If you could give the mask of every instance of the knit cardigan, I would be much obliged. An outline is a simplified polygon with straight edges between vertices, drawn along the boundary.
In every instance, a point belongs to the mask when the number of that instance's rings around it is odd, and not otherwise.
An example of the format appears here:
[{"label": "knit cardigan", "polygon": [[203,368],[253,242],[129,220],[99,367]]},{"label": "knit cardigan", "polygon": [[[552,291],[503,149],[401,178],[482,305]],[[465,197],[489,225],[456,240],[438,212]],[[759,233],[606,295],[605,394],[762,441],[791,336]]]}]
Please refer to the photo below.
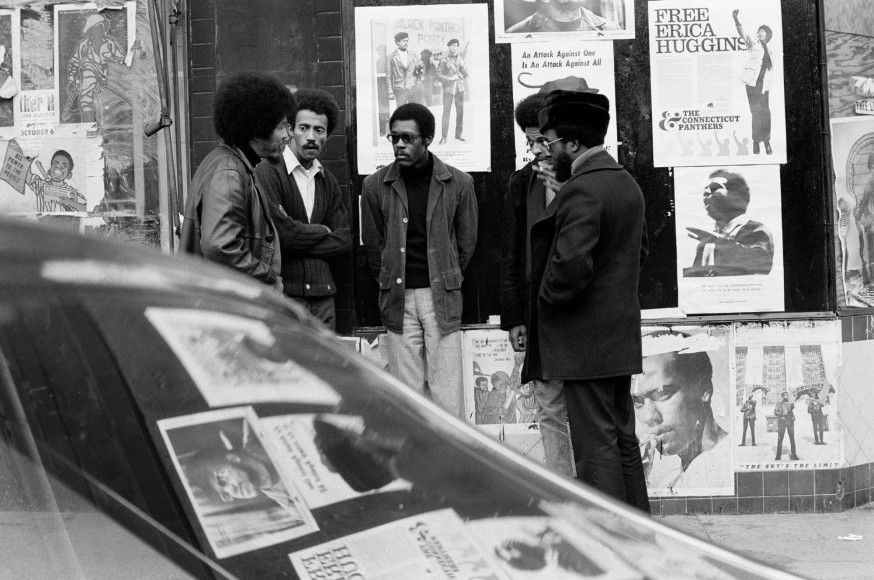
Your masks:
[{"label": "knit cardigan", "polygon": [[352,243],[348,215],[337,180],[324,165],[315,178],[315,199],[311,218],[308,218],[302,196],[293,177],[289,173],[284,160],[280,158],[278,162],[263,161],[256,167],[256,173],[267,195],[270,209],[276,226],[283,258],[282,271],[285,295],[296,297],[317,297],[332,296],[336,294],[336,288],[327,259],[341,257],[350,251]]}]

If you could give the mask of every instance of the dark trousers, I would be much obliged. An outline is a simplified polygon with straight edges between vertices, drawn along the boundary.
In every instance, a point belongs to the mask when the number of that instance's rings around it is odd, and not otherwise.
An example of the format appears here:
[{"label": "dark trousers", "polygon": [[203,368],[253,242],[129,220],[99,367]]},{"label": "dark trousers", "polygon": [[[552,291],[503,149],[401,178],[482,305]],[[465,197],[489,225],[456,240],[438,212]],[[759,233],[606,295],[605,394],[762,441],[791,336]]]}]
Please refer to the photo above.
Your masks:
[{"label": "dark trousers", "polygon": [[307,308],[308,312],[325,324],[326,327],[335,331],[335,305],[333,296],[319,297],[302,297],[294,296],[293,299],[302,304]]},{"label": "dark trousers", "polygon": [[756,445],[755,440],[755,419],[750,419],[744,418],[743,427],[742,444],[745,444],[748,424],[750,430],[751,438],[751,442],[754,447]]},{"label": "dark trousers", "polygon": [[650,509],[638,438],[635,433],[635,414],[630,390],[631,376],[621,376],[602,379],[580,380],[566,380],[564,384],[574,457],[578,479],[621,501],[650,513]]},{"label": "dark trousers", "polygon": [[796,458],[796,448],[794,436],[794,421],[788,421],[784,419],[778,419],[778,435],[776,457],[777,460],[781,459],[782,451],[782,445],[784,434],[788,432],[790,443],[790,458]]},{"label": "dark trousers", "polygon": [[761,81],[755,86],[746,86],[747,95],[752,116],[752,138],[753,142],[769,142],[771,135],[771,114],[769,106],[769,92],[762,92],[762,86]]},{"label": "dark trousers", "polygon": [[816,443],[824,443],[824,414],[811,414],[814,438]]},{"label": "dark trousers", "polygon": [[448,132],[452,103],[455,102],[456,114],[455,138],[462,137],[463,125],[464,99],[464,92],[456,92],[454,95],[449,93],[443,93],[442,131],[441,136],[445,138]]}]

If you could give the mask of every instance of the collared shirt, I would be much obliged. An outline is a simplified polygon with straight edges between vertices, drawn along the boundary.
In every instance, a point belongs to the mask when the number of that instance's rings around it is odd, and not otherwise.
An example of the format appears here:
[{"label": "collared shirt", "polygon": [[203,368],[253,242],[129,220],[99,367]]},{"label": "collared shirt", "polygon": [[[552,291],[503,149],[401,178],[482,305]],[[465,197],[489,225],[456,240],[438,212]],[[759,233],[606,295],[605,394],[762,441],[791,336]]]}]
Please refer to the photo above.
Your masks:
[{"label": "collared shirt", "polygon": [[287,145],[283,152],[283,157],[290,176],[292,175],[301,194],[306,211],[308,220],[312,218],[315,194],[315,177],[321,171],[322,167],[318,159],[315,159],[309,169],[303,167],[297,157]]},{"label": "collared shirt", "polygon": [[[729,239],[733,239],[736,235],[738,230],[750,220],[745,214],[741,214],[733,219],[721,228],[717,228],[717,232]],[[702,254],[700,266],[712,266],[716,265],[716,258],[715,254],[716,244],[712,242],[705,244]]]}]

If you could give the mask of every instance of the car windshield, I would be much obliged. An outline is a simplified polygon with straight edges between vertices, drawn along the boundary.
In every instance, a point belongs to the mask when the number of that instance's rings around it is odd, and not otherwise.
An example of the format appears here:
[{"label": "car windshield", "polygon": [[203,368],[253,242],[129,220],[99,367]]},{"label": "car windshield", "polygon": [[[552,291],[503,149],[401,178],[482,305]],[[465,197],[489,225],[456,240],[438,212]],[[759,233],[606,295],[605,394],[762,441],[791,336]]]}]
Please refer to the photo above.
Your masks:
[{"label": "car windshield", "polygon": [[[129,576],[111,565],[121,552],[142,564],[136,577],[338,577],[419,577],[436,570],[434,577],[780,578],[785,576],[658,525],[568,481],[553,476],[429,404],[331,336],[287,309],[222,293],[171,291],[92,284],[62,286],[50,284],[0,292],[1,409],[6,429],[2,459],[4,532],[18,535],[5,522],[24,521],[35,530],[44,523],[60,535],[63,551],[50,542],[28,542],[25,530],[1,549],[18,570],[56,564],[75,573],[45,576],[100,578]],[[25,542],[29,549],[17,551],[12,547]]]}]

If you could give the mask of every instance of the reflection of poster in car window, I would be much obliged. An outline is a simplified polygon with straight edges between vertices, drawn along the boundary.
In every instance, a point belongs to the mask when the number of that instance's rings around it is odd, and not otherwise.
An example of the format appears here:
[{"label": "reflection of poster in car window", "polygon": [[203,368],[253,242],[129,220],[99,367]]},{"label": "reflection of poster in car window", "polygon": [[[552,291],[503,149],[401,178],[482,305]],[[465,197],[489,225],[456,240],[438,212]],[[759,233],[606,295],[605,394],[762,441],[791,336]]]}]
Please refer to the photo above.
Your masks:
[{"label": "reflection of poster in car window", "polygon": [[510,517],[506,518],[492,518],[468,522],[466,527],[496,558],[504,572],[512,578],[555,580],[583,578],[605,579],[641,579],[643,575],[629,567],[604,544],[595,539],[585,530],[571,526],[559,519],[546,517]]},{"label": "reflection of poster in car window", "polygon": [[290,359],[288,354],[264,322],[239,316],[201,310],[148,308],[145,315],[171,347],[186,369],[210,406],[217,406],[274,401],[285,401],[333,405],[339,402],[340,397],[328,384]]},{"label": "reflection of poster in car window", "polygon": [[[479,578],[506,578],[500,572],[489,554],[483,550],[467,531],[461,518],[450,508],[403,519],[333,541],[293,553],[289,557],[302,580],[340,577],[384,579],[395,578],[450,578],[459,580]],[[335,576],[334,570],[343,570],[343,576]]]},{"label": "reflection of poster in car window", "polygon": [[[313,420],[340,422],[350,430],[364,434],[364,425],[361,417],[351,416],[302,414],[260,418],[260,421],[266,438],[277,452],[275,457],[280,458],[278,468],[287,470],[288,476],[296,484],[309,508],[313,509],[354,498],[363,494],[355,491],[343,477],[343,466],[333,465],[324,448],[332,443],[325,441],[324,434],[318,433]],[[377,490],[381,491],[409,490],[409,483],[396,479]]]},{"label": "reflection of poster in car window", "polygon": [[296,538],[318,530],[318,526],[293,485],[281,477],[279,470],[263,444],[257,417],[251,407],[220,410],[158,421],[158,425],[192,506],[216,557],[223,558]]}]

